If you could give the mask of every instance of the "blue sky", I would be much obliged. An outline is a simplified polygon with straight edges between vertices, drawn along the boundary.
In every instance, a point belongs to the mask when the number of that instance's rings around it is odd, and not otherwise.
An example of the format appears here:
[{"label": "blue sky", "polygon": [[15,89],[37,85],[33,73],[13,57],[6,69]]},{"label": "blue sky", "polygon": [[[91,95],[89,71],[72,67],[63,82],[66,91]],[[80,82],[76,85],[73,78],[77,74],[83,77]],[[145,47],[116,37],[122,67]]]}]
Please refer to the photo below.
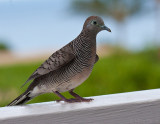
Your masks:
[{"label": "blue sky", "polygon": [[[73,14],[70,8],[70,1],[62,0],[4,0],[0,0],[0,39],[3,39],[7,41],[11,44],[12,50],[14,53],[18,55],[31,54],[43,52],[51,52],[58,49],[72,40],[79,34],[82,28],[83,24],[85,20],[89,15],[85,15]],[[156,37],[155,33],[156,29],[155,20],[155,13],[150,13],[142,16],[135,16],[126,20],[124,25],[118,27],[116,21],[108,17],[102,17],[106,25],[112,29],[112,33],[106,32],[104,31],[99,33],[97,39],[97,44],[99,45],[103,42],[114,44],[118,34],[120,30],[121,38],[124,39],[124,46],[130,49],[138,49],[143,48],[146,44],[150,44],[152,40]]]}]

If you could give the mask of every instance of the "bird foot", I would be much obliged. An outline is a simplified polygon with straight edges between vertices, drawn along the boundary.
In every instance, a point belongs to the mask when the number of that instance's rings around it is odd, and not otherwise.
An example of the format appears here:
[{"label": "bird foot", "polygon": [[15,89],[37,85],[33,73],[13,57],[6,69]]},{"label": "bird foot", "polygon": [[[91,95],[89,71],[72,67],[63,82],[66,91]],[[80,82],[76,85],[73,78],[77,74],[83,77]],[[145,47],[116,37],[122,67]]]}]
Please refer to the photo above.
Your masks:
[{"label": "bird foot", "polygon": [[81,100],[80,98],[81,102],[90,102],[94,100],[95,99],[89,98],[90,99],[81,98]]},{"label": "bird foot", "polygon": [[78,99],[78,98],[75,99],[73,98],[69,99],[62,100],[64,99],[56,100],[56,102],[64,101],[68,103],[81,102],[91,102],[93,99],[92,98],[88,99],[82,98]]},{"label": "bird foot", "polygon": [[80,102],[80,100],[78,99],[70,98],[72,99],[68,99],[62,100],[64,99],[56,100],[56,102],[60,102],[63,101],[69,103]]},{"label": "bird foot", "polygon": [[66,101],[71,100],[73,100],[73,98],[71,99],[67,99],[63,100],[63,99],[56,100],[56,102]]}]

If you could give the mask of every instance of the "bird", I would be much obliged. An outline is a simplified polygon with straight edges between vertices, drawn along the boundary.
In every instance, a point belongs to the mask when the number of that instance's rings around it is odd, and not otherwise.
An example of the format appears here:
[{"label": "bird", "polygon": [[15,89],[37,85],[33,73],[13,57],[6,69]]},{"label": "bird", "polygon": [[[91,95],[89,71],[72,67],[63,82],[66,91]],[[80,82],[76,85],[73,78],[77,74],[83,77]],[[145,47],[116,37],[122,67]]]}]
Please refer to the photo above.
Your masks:
[{"label": "bird", "polygon": [[[68,103],[81,102],[89,102],[93,100],[92,98],[84,98],[80,96],[74,92],[74,89],[85,81],[90,75],[95,64],[99,59],[99,58],[96,52],[96,37],[99,32],[103,30],[108,30],[106,31],[111,32],[111,30],[105,25],[103,20],[101,17],[97,16],[89,16],[85,21],[82,30],[78,36],[73,40],[63,47],[55,52],[43,63],[34,71],[28,79],[23,85],[23,86],[30,81],[32,81],[28,87],[26,91],[19,96],[9,104],[6,106],[11,106],[22,105],[26,103],[35,97],[42,94],[49,93],[53,93],[57,95],[60,99],[56,101],[58,102],[63,101]],[[61,93],[63,92],[67,92],[67,91],[75,98],[68,99],[64,97]]]}]

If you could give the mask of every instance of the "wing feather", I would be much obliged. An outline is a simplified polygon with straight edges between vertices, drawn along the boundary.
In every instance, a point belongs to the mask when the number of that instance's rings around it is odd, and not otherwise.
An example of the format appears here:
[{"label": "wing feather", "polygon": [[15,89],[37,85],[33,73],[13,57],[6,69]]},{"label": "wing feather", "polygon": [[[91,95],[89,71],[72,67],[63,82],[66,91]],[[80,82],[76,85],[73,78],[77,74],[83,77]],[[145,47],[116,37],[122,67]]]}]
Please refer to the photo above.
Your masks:
[{"label": "wing feather", "polygon": [[73,60],[75,56],[74,57],[73,50],[73,49],[69,44],[67,45],[54,53],[38,68],[36,70],[28,79],[22,86],[22,87],[28,82],[31,80],[32,80],[48,73],[52,71],[54,71],[62,67],[63,66],[64,66],[68,63]]}]

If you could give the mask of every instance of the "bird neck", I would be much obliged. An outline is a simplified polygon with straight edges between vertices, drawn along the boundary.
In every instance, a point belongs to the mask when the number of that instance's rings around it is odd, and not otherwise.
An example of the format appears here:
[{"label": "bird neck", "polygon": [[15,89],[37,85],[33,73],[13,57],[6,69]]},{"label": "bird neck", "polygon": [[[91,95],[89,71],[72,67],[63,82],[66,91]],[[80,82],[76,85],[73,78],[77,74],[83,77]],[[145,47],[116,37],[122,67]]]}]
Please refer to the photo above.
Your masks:
[{"label": "bird neck", "polygon": [[93,34],[93,33],[86,30],[84,31],[83,29],[82,31],[77,38],[73,41],[73,45],[76,51],[75,52],[76,54],[81,52],[83,54],[87,54],[85,55],[90,54],[95,54],[96,50],[96,34]]},{"label": "bird neck", "polygon": [[99,32],[97,32],[93,30],[91,30],[83,29],[80,34],[80,35],[84,35],[90,38],[91,39],[96,39],[96,37],[98,33]]}]

